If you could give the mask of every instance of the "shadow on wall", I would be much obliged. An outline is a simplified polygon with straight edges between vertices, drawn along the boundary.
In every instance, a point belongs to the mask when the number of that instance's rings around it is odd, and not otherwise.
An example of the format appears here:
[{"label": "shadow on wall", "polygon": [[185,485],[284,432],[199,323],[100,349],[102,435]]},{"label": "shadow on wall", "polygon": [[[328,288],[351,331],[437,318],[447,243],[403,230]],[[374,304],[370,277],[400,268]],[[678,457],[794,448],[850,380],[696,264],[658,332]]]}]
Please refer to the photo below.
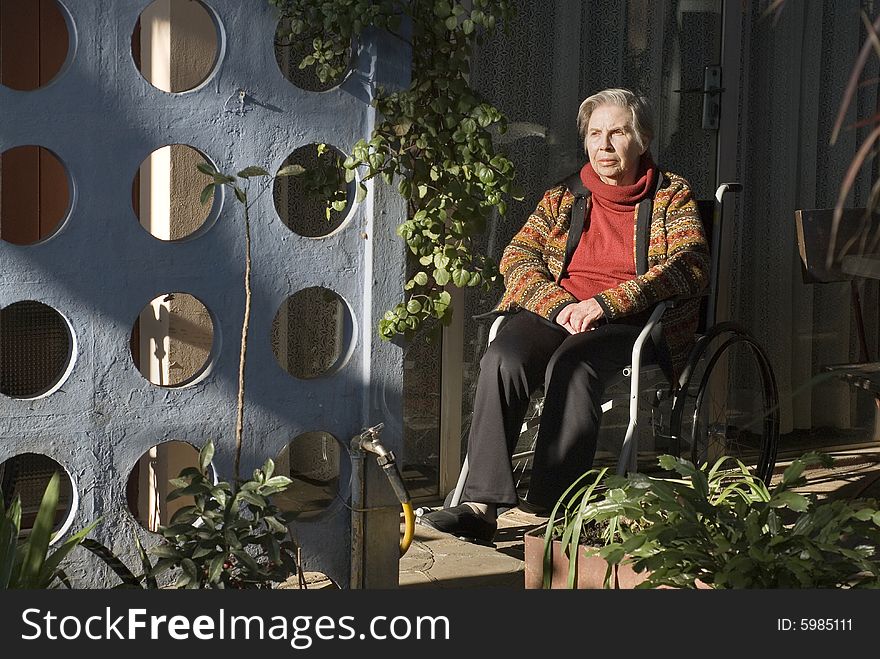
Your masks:
[{"label": "shadow on wall", "polygon": [[[203,411],[212,415],[205,427],[233,428],[237,368],[240,325],[244,304],[241,286],[221,292],[235,314],[216,314],[211,302],[186,291],[186,285],[153,292],[152,299],[133,300],[145,280],[166,281],[162,268],[179,271],[173,256],[156,263],[156,272],[121,273],[113,269],[144,239],[157,240],[166,255],[180,254],[204,239],[211,241],[213,266],[239,284],[243,270],[241,208],[233,202],[218,219],[221,199],[203,207],[198,198],[206,180],[194,167],[209,156],[186,144],[162,144],[131,171],[131,196],[115,194],[108,180],[128,177],[122,165],[90,180],[85,172],[78,182],[53,150],[33,143],[4,148],[0,154],[0,250],[10,253],[44,284],[59,287],[89,319],[76,318],[78,328],[94,325],[94,336],[107,333],[97,322],[129,327],[128,359],[102,363],[100,353],[75,362],[80,368],[135,369],[159,393],[134,400],[156,405],[158,426],[167,418],[169,406],[192,402],[180,424],[196,426]],[[338,426],[352,411],[334,415],[332,406],[356,398],[372,401],[377,409],[397,410],[399,392],[364,391],[363,378],[347,369],[355,346],[356,325],[349,302],[327,288],[311,287],[296,291],[278,307],[274,292],[291,284],[261,275],[256,280],[249,352],[255,357],[248,367],[243,472],[262,463],[269,453],[295,482],[288,504],[306,521],[326,519],[321,510],[343,517],[339,503],[349,495],[348,435],[361,429]],[[174,95],[193,88],[195,95],[218,72],[223,34],[212,11],[199,2],[175,0],[150,4],[138,18],[132,36],[132,59],[150,84],[166,93],[162,103],[174,104]],[[3,395],[28,401],[52,394],[70,376],[77,350],[86,353],[100,345],[80,344],[63,314],[36,300],[19,300],[0,310],[0,358]],[[69,73],[73,45],[70,16],[53,0],[30,3],[0,0],[0,84],[13,89],[45,89]],[[324,234],[315,217],[325,218],[320,202],[301,198],[297,189],[283,189],[261,199],[254,241],[264,241],[276,221],[298,234],[319,238],[344,230],[352,208],[333,218]],[[157,428],[158,452],[137,461],[126,494],[141,518],[154,525],[174,511],[161,511],[161,471],[172,472],[183,462],[162,456],[170,439],[196,443],[210,438],[169,437],[170,429]],[[132,236],[102,262],[85,263],[83,255],[67,254],[68,261],[58,261],[59,251],[85,219],[83,212],[96,213],[109,236]],[[121,92],[101,80],[82,80],[95,88],[78,90],[79,97],[114,103]],[[302,408],[308,408],[309,417],[326,404],[326,427],[302,428]],[[152,134],[133,118],[124,139],[149,141]],[[200,407],[199,392],[207,390],[227,403],[223,408]],[[9,479],[28,465],[14,456],[5,471],[10,493],[17,485]],[[70,276],[83,266],[109,283],[105,288],[93,287],[95,280]],[[109,146],[117,136],[108,124],[107,158],[95,143],[99,161],[110,160]],[[257,365],[273,362],[273,355],[283,373],[260,373]],[[269,431],[253,420],[258,414],[273,421]],[[112,414],[110,424],[139,423]],[[122,413],[127,392],[114,391]],[[112,292],[121,290],[130,298],[122,305]],[[88,189],[102,175],[106,189]],[[315,252],[326,251],[326,245],[315,240]],[[152,417],[146,404],[137,416]],[[125,162],[124,154],[113,154],[114,162]],[[127,221],[149,233],[122,226]],[[140,316],[123,311],[143,307]],[[291,78],[289,61],[281,69]],[[3,287],[16,297],[13,283]],[[281,219],[273,216],[271,198]],[[305,221],[309,232],[296,230]],[[97,437],[112,435],[103,428]]]}]

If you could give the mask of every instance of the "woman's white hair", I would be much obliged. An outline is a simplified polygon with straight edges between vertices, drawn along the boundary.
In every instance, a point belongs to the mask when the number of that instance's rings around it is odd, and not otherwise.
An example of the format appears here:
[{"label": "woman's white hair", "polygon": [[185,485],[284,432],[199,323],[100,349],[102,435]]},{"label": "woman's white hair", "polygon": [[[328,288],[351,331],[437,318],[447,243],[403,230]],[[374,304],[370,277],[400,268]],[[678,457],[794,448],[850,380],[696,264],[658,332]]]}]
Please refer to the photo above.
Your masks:
[{"label": "woman's white hair", "polygon": [[627,89],[612,88],[601,91],[586,98],[580,105],[577,118],[578,131],[583,140],[585,153],[587,149],[587,130],[592,113],[598,107],[604,105],[616,105],[630,110],[632,117],[632,126],[639,144],[643,150],[648,148],[654,135],[650,106],[645,98]]}]

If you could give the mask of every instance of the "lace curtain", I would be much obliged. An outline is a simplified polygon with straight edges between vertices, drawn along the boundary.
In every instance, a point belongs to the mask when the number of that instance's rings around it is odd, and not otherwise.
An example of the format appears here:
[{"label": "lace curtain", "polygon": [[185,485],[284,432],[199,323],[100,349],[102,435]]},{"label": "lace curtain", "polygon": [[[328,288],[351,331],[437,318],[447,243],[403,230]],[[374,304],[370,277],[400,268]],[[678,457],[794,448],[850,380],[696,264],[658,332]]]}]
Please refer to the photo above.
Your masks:
[{"label": "lace curtain", "polygon": [[[742,50],[739,150],[737,167],[746,192],[739,197],[732,273],[730,315],[750,327],[767,349],[772,360],[780,391],[784,432],[797,431],[795,442],[804,443],[811,434],[818,443],[871,438],[874,421],[874,405],[869,396],[835,380],[822,382],[816,377],[824,365],[859,360],[858,348],[847,283],[803,285],[794,226],[795,209],[834,207],[843,176],[867,129],[845,130],[835,146],[828,142],[853,63],[865,37],[859,9],[874,17],[874,2],[829,1],[787,4],[776,22],[763,18],[760,3],[751,3],[742,15],[744,40]],[[868,345],[873,358],[877,359],[878,282],[861,282]],[[849,113],[847,124],[875,114],[878,101],[876,84],[860,87],[856,103]],[[846,205],[863,206],[876,173],[872,164],[862,169]],[[861,78],[866,81],[878,75],[875,56]]]}]

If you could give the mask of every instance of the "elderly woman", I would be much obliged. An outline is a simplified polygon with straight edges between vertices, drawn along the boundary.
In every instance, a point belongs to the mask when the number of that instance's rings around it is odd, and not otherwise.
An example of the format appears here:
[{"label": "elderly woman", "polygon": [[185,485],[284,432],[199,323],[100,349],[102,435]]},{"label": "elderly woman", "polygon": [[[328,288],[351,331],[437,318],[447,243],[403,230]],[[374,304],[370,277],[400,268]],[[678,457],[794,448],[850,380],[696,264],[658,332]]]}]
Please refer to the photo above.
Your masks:
[{"label": "elderly woman", "polygon": [[[533,213],[505,250],[499,267],[505,279],[505,294],[493,313],[507,314],[504,323],[482,359],[468,446],[470,471],[459,506],[434,511],[420,517],[420,523],[447,533],[479,541],[491,541],[497,528],[496,509],[515,506],[539,514],[551,508],[567,487],[593,464],[601,416],[601,399],[606,381],[629,363],[633,344],[655,303],[674,296],[687,299],[664,314],[661,334],[647,352],[672,378],[680,371],[695,333],[700,294],[707,283],[709,264],[708,248],[694,198],[686,180],[655,165],[648,150],[653,134],[649,108],[644,100],[626,89],[607,89],[584,99],[578,114],[578,126],[589,162],[573,177],[547,191]],[[528,501],[518,501],[510,460],[532,392],[544,385],[545,400],[537,438]]]}]

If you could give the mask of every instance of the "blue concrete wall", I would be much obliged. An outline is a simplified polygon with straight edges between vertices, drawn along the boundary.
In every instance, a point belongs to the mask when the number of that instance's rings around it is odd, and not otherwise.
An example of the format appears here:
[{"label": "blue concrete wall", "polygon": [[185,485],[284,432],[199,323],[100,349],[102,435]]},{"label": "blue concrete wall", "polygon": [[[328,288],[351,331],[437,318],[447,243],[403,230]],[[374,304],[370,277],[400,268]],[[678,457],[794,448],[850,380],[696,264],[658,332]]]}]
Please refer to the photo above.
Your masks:
[{"label": "blue concrete wall", "polygon": [[[244,231],[241,207],[227,196],[217,222],[193,239],[175,243],[157,241],[139,226],[131,207],[131,183],[139,165],[152,150],[174,142],[196,147],[227,172],[255,163],[274,171],[295,148],[313,142],[329,142],[347,153],[376,121],[369,103],[370,81],[391,86],[405,84],[408,71],[399,44],[368,36],[358,48],[355,72],[338,88],[319,94],[298,89],[281,75],[273,51],[276,11],[261,0],[205,0],[218,17],[224,42],[219,67],[202,87],[184,94],[166,94],[147,83],[133,65],[130,43],[132,28],[148,0],[62,0],[72,26],[71,52],[65,70],[45,88],[25,93],[0,86],[0,151],[28,143],[47,147],[65,163],[75,190],[70,218],[57,234],[39,245],[19,246],[0,241],[0,307],[26,298],[44,302],[61,312],[71,323],[78,346],[75,365],[60,390],[42,399],[18,400],[0,396],[0,461],[23,452],[45,453],[67,468],[80,498],[73,529],[101,516],[104,521],[93,535],[124,555],[131,555],[131,528],[153,543],[127,511],[124,484],[134,464],[150,446],[175,438],[200,446],[209,438],[215,439],[220,475],[231,479],[240,334],[243,309]],[[373,188],[366,202],[355,207],[343,230],[323,239],[303,238],[288,230],[277,217],[270,193],[260,198],[253,216],[254,298],[247,369],[247,403],[242,474],[248,473],[302,432],[322,430],[333,434],[347,448],[350,437],[368,425],[390,420],[384,441],[398,451],[402,350],[375,337],[375,322],[398,298],[403,280],[403,249],[393,230],[405,211],[395,196]],[[194,386],[166,390],[148,383],[133,366],[128,343],[134,319],[150,298],[175,290],[197,296],[213,314],[216,358],[207,377]],[[353,310],[357,342],[351,360],[333,376],[301,381],[280,370],[268,340],[275,311],[290,294],[310,286],[323,286],[340,294]],[[351,490],[346,466],[339,498],[322,517],[295,525],[296,536],[304,549],[307,570],[320,570],[343,586],[349,579],[349,511],[343,503]],[[78,586],[102,586],[114,580],[83,557],[71,577]],[[391,533],[376,546],[396,581],[397,533]],[[242,88],[249,94],[244,113],[230,112],[227,100]],[[394,498],[377,484],[376,492],[393,507]]]}]

